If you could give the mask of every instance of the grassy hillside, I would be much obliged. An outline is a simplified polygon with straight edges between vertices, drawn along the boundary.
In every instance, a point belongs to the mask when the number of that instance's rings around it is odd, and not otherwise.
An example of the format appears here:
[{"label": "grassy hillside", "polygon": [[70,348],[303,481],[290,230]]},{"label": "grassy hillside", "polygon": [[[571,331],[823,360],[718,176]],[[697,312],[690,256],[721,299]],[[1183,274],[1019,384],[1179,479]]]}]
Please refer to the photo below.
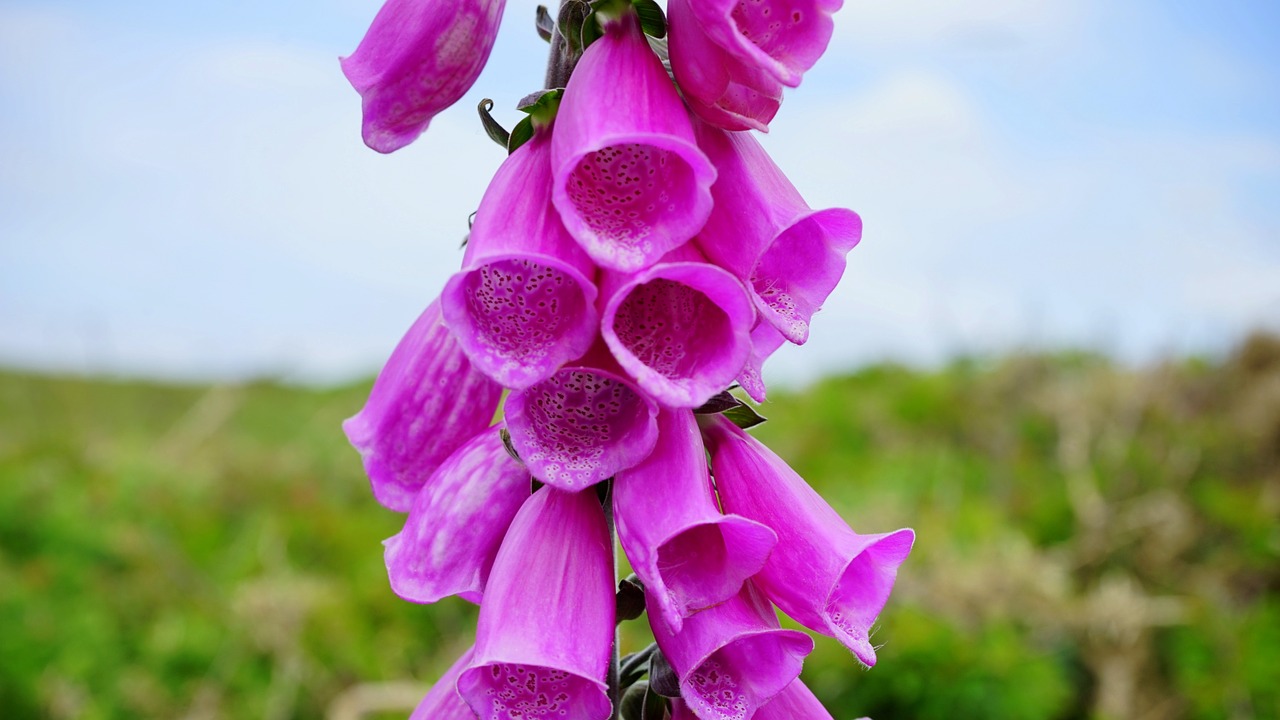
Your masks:
[{"label": "grassy hillside", "polygon": [[[932,373],[878,365],[771,401],[758,434],[792,463],[862,532],[914,526],[920,538],[874,640],[882,645],[880,665],[865,672],[833,641],[820,639],[804,675],[837,717],[912,718],[1280,718],[1280,369],[1280,341],[1258,336],[1222,363],[1183,361],[1135,372],[1085,354],[962,362]],[[338,423],[361,406],[368,386],[315,391],[264,383],[231,387],[177,387],[0,373],[0,715],[6,718],[316,718],[419,696],[420,687],[371,683],[428,683],[469,643],[475,610],[458,600],[425,607],[399,601],[387,588],[379,541],[397,532],[401,518],[376,506]]]}]

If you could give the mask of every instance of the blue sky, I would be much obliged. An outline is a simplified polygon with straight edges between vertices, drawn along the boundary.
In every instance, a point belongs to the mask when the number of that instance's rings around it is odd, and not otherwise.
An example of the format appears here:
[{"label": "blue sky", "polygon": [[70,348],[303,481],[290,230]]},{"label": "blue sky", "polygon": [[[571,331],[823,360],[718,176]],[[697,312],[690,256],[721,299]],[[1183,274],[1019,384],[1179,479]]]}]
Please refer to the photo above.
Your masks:
[{"label": "blue sky", "polygon": [[[1137,362],[1172,352],[1219,352],[1252,326],[1280,324],[1280,91],[1280,5],[1264,2],[1175,3],[1044,0],[848,0],[828,54],[786,101],[765,144],[813,205],[851,207],[864,216],[865,233],[842,284],[816,320],[810,344],[781,352],[768,369],[773,379],[790,382],[884,358],[931,364],[957,353],[1066,345],[1096,347]],[[498,48],[475,89],[412,146],[387,158],[368,151],[359,141],[359,100],[339,73],[336,57],[353,50],[379,5],[375,0],[291,2],[0,2],[0,362],[61,370],[226,378],[265,374],[324,381],[370,374],[457,265],[466,221],[503,154],[484,137],[472,108],[489,96],[509,126],[517,99],[540,84],[544,46],[532,32],[533,2],[510,0]]]}]

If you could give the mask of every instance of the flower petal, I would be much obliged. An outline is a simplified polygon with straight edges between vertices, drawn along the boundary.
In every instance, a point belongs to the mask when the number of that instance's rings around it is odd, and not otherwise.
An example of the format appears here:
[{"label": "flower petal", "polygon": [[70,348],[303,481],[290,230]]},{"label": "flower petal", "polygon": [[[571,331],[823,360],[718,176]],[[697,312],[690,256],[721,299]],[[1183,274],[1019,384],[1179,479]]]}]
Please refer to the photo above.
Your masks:
[{"label": "flower petal", "polygon": [[595,493],[566,493],[547,486],[530,496],[512,524],[495,561],[478,622],[474,663],[459,676],[458,691],[481,720],[606,720],[612,710],[605,683],[613,643],[615,616],[611,544],[602,509]]},{"label": "flower petal", "polygon": [[754,582],[788,615],[812,630],[836,637],[866,665],[875,665],[876,657],[869,640],[870,628],[889,597],[900,564],[906,559],[915,539],[910,528],[880,535],[859,535],[778,456],[727,419],[710,415],[702,425],[719,494],[725,509],[770,526],[778,535],[778,544]]},{"label": "flower petal", "polygon": [[474,648],[469,648],[432,687],[410,716],[410,720],[475,720],[475,715],[466,704],[456,690],[457,679],[461,672],[471,664]]},{"label": "flower petal", "polygon": [[662,404],[673,407],[697,407],[728,386],[743,369],[751,350],[750,329],[757,317],[746,289],[732,274],[709,263],[689,244],[670,252],[661,262],[634,275],[605,272],[606,300],[602,314],[602,336],[620,365],[635,379],[638,385]]},{"label": "flower petal", "polygon": [[368,147],[388,154],[414,141],[426,128],[433,117],[465,95],[483,69],[494,43],[505,0],[387,0],[354,53],[341,61],[343,72],[363,99],[363,138]]},{"label": "flower petal", "polygon": [[523,389],[552,375],[563,363],[581,356],[594,341],[599,320],[595,307],[594,266],[565,229],[551,203],[550,133],[539,131],[504,162],[484,195],[472,226],[462,270],[449,280],[442,295],[443,313],[460,345],[475,366],[506,387]]},{"label": "flower petal", "polygon": [[804,72],[813,66],[825,51],[833,33],[834,25],[831,15],[842,7],[844,0],[699,0],[690,4],[692,10],[710,37],[725,49],[771,73],[783,84],[793,87],[799,86]]},{"label": "flower petal", "polygon": [[658,444],[645,462],[617,474],[613,489],[618,536],[630,562],[656,605],[649,608],[650,615],[660,614],[676,633],[682,628],[685,617],[736,596],[745,580],[760,571],[776,540],[776,534],[767,527],[741,517],[721,514],[716,506],[707,469],[705,452],[692,411],[686,410],[662,410],[658,416]]},{"label": "flower petal", "polygon": [[661,622],[650,622],[657,644],[679,677],[681,694],[686,704],[703,720],[740,720],[751,717],[759,707],[781,691],[799,675],[804,658],[814,647],[812,639],[802,632],[781,629],[773,609],[748,581],[739,593],[725,602],[685,619],[683,629],[674,634]]},{"label": "flower petal", "polygon": [[343,423],[343,429],[351,443],[360,453],[377,502],[394,511],[408,512],[419,489],[443,461],[462,444],[489,425],[500,400],[503,388],[473,368],[442,321],[438,300],[429,305],[398,344],[374,384],[368,400],[360,412]]},{"label": "flower petal", "polygon": [[557,118],[552,143],[555,183],[552,198],[568,230],[599,265],[628,272],[648,267],[671,249],[687,242],[701,228],[711,209],[710,188],[716,177],[714,169],[696,145],[688,114],[660,61],[650,48],[632,12],[607,25],[605,33],[586,50],[567,85]]},{"label": "flower petal", "polygon": [[479,604],[488,573],[510,523],[530,493],[530,474],[522,465],[511,458],[500,437],[500,425],[482,431],[451,455],[436,471],[417,495],[402,531],[385,542],[385,561],[393,592],[411,602],[433,603],[452,594]]}]

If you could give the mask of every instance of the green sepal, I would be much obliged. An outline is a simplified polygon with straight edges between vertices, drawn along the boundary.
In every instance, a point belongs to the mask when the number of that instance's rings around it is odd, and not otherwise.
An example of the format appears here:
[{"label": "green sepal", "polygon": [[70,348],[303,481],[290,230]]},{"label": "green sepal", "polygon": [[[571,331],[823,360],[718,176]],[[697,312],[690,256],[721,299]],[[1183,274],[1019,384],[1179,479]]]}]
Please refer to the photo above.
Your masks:
[{"label": "green sepal", "polygon": [[656,642],[637,652],[628,654],[621,658],[619,666],[619,688],[624,690],[635,683],[647,674],[651,655],[657,648]]},{"label": "green sepal", "polygon": [[654,692],[665,697],[674,698],[681,697],[679,685],[679,677],[660,650],[654,649],[650,655],[649,670],[649,683]]},{"label": "green sepal", "polygon": [[552,38],[555,27],[555,21],[551,16],[547,7],[543,5],[538,5],[536,11],[535,24],[538,35],[545,41],[550,42]]},{"label": "green sepal", "polygon": [[719,414],[744,404],[742,400],[732,394],[729,390],[725,390],[711,398],[693,411],[696,414]]},{"label": "green sepal", "polygon": [[489,137],[496,143],[504,147],[509,147],[509,142],[510,134],[492,117],[490,113],[494,106],[494,102],[490,99],[486,98],[481,100],[477,107],[478,112],[485,130]]},{"label": "green sepal", "polygon": [[616,622],[619,623],[639,618],[645,612],[646,606],[643,586],[639,583],[628,578],[619,581],[616,597]]},{"label": "green sepal", "polygon": [[523,464],[523,462],[520,457],[512,442],[511,434],[508,429],[502,428],[500,431],[500,438],[508,454],[517,462]]},{"label": "green sepal", "polygon": [[766,422],[768,419],[761,415],[753,408],[744,403],[738,406],[733,407],[723,412],[723,416],[731,421],[739,427],[746,430]]},{"label": "green sepal", "polygon": [[656,38],[664,38],[667,32],[666,21],[662,8],[655,0],[631,0],[639,19],[642,29],[646,35]]},{"label": "green sepal", "polygon": [[532,117],[536,127],[546,127],[553,123],[559,108],[564,92],[563,88],[551,88],[553,89],[540,90],[530,94],[521,99],[517,105],[518,110],[527,114]]},{"label": "green sepal", "polygon": [[[600,36],[600,30],[590,3],[586,0],[567,0],[561,5],[557,20],[557,25],[561,34],[565,39],[574,58],[578,57],[592,41]],[[587,38],[589,28],[591,28],[591,38]]]},{"label": "green sepal", "polygon": [[619,717],[623,720],[665,720],[669,715],[669,701],[656,693],[644,682],[639,682],[628,689],[620,702]]},{"label": "green sepal", "polygon": [[532,118],[527,116],[518,122],[512,129],[507,147],[509,154],[514,152],[527,141],[533,137],[534,131],[534,126]]}]

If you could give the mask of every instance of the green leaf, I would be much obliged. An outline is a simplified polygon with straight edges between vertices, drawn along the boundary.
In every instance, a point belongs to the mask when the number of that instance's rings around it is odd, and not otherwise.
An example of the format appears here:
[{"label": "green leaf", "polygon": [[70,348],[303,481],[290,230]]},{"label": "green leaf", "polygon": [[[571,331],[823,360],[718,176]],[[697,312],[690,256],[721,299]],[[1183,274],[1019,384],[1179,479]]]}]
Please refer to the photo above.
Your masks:
[{"label": "green leaf", "polygon": [[657,38],[664,38],[667,32],[665,16],[661,7],[655,0],[631,0],[639,19],[641,26],[645,34]]},{"label": "green leaf", "polygon": [[486,98],[479,103],[477,108],[485,130],[489,137],[496,143],[504,147],[508,147],[510,135],[491,115],[490,113],[494,106],[494,102],[490,99]]},{"label": "green leaf", "polygon": [[723,413],[731,409],[744,405],[743,401],[732,394],[728,389],[714,396],[702,405],[694,410],[694,414],[718,414]]},{"label": "green leaf", "polygon": [[750,406],[745,403],[729,409],[723,412],[724,417],[735,423],[739,427],[745,430],[764,423],[767,419],[759,414]]},{"label": "green leaf", "polygon": [[545,41],[550,42],[552,38],[555,27],[555,21],[551,16],[547,7],[543,5],[537,5],[535,22],[538,35]]},{"label": "green leaf", "polygon": [[533,120],[531,116],[527,116],[514,126],[510,134],[510,138],[507,146],[509,154],[514,152],[527,141],[533,137]]},{"label": "green leaf", "polygon": [[586,25],[595,26],[598,31],[590,3],[585,0],[567,0],[561,5],[557,20],[557,25],[561,34],[565,39],[573,56],[579,56],[586,47],[583,38]]}]

